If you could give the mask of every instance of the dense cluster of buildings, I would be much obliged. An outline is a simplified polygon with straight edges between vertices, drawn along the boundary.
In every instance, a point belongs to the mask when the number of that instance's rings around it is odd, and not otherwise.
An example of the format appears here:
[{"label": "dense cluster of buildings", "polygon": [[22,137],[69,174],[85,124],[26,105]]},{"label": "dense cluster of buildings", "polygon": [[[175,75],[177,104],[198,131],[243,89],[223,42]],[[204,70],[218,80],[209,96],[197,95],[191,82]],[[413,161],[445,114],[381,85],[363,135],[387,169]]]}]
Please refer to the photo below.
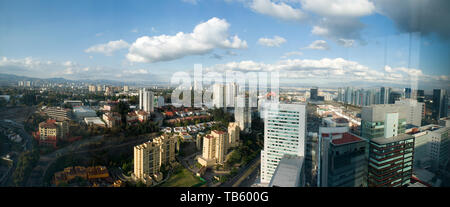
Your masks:
[{"label": "dense cluster of buildings", "polygon": [[[322,122],[317,133],[318,139],[317,152],[311,156],[317,156],[311,170],[317,171],[317,186],[324,187],[392,187],[425,185],[426,186],[438,186],[440,182],[430,179],[447,167],[450,155],[449,122],[448,118],[439,118],[439,125],[433,125],[421,126],[425,108],[423,102],[409,98],[399,98],[389,102],[389,89],[385,88],[379,92],[383,97],[378,99],[384,104],[374,104],[362,107],[360,120],[355,120],[339,111],[322,108],[318,107],[317,112],[322,113]],[[305,106],[298,104],[279,104],[275,106],[265,108],[265,114],[264,149],[261,154],[261,186],[304,186],[305,168],[305,148],[313,146],[305,143],[306,131],[306,121]],[[349,129],[352,123],[360,129],[357,134]],[[314,137],[315,133],[308,135]]]}]

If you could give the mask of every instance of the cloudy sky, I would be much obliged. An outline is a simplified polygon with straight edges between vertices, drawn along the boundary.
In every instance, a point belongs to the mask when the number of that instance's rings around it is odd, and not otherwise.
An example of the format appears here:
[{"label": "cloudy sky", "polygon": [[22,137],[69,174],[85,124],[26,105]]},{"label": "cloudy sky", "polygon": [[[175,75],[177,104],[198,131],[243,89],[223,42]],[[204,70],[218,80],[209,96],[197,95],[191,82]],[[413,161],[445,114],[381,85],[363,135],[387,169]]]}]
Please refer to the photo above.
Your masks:
[{"label": "cloudy sky", "polygon": [[417,81],[421,88],[449,88],[450,48],[450,1],[446,0],[229,0],[96,1],[92,0],[61,1],[56,0],[0,0],[0,73],[4,73],[43,78],[48,77],[62,77],[70,79],[105,79],[130,81],[134,80],[143,81],[148,80],[169,81],[173,73],[180,71],[192,72],[195,64],[202,64],[206,71],[224,72],[229,71],[252,72],[263,72],[280,71],[281,84],[290,84],[324,86],[407,86]]}]

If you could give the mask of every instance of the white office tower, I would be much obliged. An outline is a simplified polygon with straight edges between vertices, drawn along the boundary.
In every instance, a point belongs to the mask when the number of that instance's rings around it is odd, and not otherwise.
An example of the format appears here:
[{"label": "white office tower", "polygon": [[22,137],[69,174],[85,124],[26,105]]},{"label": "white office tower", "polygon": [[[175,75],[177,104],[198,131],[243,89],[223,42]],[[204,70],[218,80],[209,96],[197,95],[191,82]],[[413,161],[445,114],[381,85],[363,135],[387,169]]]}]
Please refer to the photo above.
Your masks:
[{"label": "white office tower", "polygon": [[153,92],[149,91],[146,91],[145,87],[144,89],[139,89],[139,109],[143,110],[147,112],[153,112],[154,110],[154,96]]},{"label": "white office tower", "polygon": [[239,87],[238,86],[235,82],[231,82],[233,83],[227,83],[225,86],[225,91],[224,96],[225,98],[224,103],[226,107],[235,107],[237,94],[238,94]]},{"label": "white office tower", "polygon": [[225,88],[223,84],[214,84],[213,87],[213,106],[217,108],[221,108],[224,107],[224,88]]},{"label": "white office tower", "polygon": [[249,101],[249,97],[245,95],[243,95],[236,97],[235,117],[235,121],[238,122],[239,127],[241,131],[246,131],[250,130],[252,118],[250,105]]},{"label": "white office tower", "polygon": [[305,149],[306,127],[306,105],[302,104],[272,104],[267,107],[265,112],[264,150],[261,151],[261,184],[269,184],[281,158],[286,154],[304,157]]}]

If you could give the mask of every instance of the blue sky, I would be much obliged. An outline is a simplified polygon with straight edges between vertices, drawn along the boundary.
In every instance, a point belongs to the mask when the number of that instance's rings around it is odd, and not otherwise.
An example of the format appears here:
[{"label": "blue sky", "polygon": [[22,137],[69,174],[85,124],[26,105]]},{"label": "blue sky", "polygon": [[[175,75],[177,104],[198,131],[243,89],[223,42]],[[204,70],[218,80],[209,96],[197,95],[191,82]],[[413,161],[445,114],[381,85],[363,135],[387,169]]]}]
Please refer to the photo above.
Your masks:
[{"label": "blue sky", "polygon": [[[373,85],[392,85],[410,81],[411,74],[418,74],[420,87],[448,87],[450,35],[449,25],[426,23],[449,19],[449,14],[435,10],[435,14],[420,18],[426,26],[412,26],[418,13],[403,11],[387,0],[341,0],[337,1],[321,0],[314,1],[308,0],[197,0],[132,1],[80,0],[74,1],[14,0],[0,0],[0,72],[37,77],[62,77],[73,79],[158,80],[167,81],[175,71],[192,71],[194,64],[199,63],[209,70],[222,72],[230,70],[247,71],[255,67],[262,71],[280,70],[287,77],[283,82],[303,82],[307,85],[340,86],[348,85],[348,82],[363,83],[369,82]],[[444,0],[434,1],[428,6],[413,0],[403,2],[406,8],[446,8],[449,4]],[[334,3],[338,9],[324,8],[321,3],[327,5]],[[275,36],[281,37],[282,41],[276,44]],[[180,38],[175,38],[178,32],[184,33]],[[198,26],[206,29],[193,32]],[[210,33],[221,38],[209,38]],[[260,39],[267,38],[266,44]]]}]

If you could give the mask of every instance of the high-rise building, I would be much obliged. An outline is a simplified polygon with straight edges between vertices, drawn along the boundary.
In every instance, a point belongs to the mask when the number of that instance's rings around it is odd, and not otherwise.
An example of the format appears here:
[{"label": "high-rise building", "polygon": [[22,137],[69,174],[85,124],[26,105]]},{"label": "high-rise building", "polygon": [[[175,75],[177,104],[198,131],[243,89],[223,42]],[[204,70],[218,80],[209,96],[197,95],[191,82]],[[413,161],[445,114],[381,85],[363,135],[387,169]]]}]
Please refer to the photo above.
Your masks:
[{"label": "high-rise building", "polygon": [[417,101],[423,103],[425,98],[424,90],[418,90],[416,91]]},{"label": "high-rise building", "polygon": [[264,133],[264,150],[261,151],[261,183],[269,184],[281,158],[286,154],[304,157],[305,153],[306,123],[306,105],[302,104],[272,104],[271,106],[267,107],[265,112]]},{"label": "high-rise building", "polygon": [[350,187],[367,186],[368,143],[367,140],[356,135],[349,133],[349,122],[343,118],[334,118],[328,117],[322,119],[322,123],[319,129],[319,142],[318,165],[318,173],[317,186],[326,187]]},{"label": "high-rise building", "polygon": [[314,87],[310,89],[310,100],[318,100],[318,88],[316,87]]},{"label": "high-rise building", "polygon": [[412,124],[412,125],[420,127],[422,123],[422,117],[424,116],[425,112],[425,104],[413,99],[402,99],[395,102],[395,105],[402,105],[408,109],[407,113],[406,122],[408,124]]},{"label": "high-rise building", "polygon": [[389,97],[391,92],[391,88],[385,87],[381,87],[380,90],[380,100],[379,104],[388,104],[389,102]]},{"label": "high-rise building", "polygon": [[404,91],[404,96],[407,100],[408,99],[412,98],[412,92],[411,88],[405,88]]},{"label": "high-rise building", "polygon": [[214,130],[209,134],[205,135],[203,138],[203,143],[202,156],[198,158],[198,162],[203,166],[210,166],[216,164],[223,164],[224,162],[226,153],[228,149],[228,133],[223,131]]},{"label": "high-rise building", "polygon": [[129,90],[129,86],[128,85],[124,85],[123,87],[123,91],[126,92],[130,91]]},{"label": "high-rise building", "polygon": [[153,92],[149,91],[148,92],[145,88],[139,90],[139,109],[143,110],[146,112],[153,112],[154,110],[154,96]]},{"label": "high-rise building", "polygon": [[363,187],[367,186],[368,149],[368,141],[365,139],[346,131],[345,133],[322,133],[321,136],[322,141],[321,142],[322,148],[321,153],[320,180],[320,187]]},{"label": "high-rise building", "polygon": [[240,128],[241,131],[248,131],[251,127],[252,116],[251,111],[249,100],[249,96],[245,95],[244,97],[240,96],[237,97],[237,101],[235,109],[235,120],[238,124]]},{"label": "high-rise building", "polygon": [[225,90],[225,86],[222,84],[218,83],[213,85],[213,106],[217,108],[221,108],[225,106],[224,98]]},{"label": "high-rise building", "polygon": [[390,105],[382,104],[377,105],[367,106],[362,108],[361,119],[361,133],[363,138],[370,139],[382,137],[389,138],[405,132],[406,122],[408,115],[408,108],[401,105],[392,104]]},{"label": "high-rise building", "polygon": [[237,122],[230,122],[228,126],[228,133],[229,137],[228,142],[229,140],[228,145],[230,147],[237,147],[239,145],[240,137],[240,130],[239,126]]},{"label": "high-rise building", "polygon": [[445,89],[434,89],[433,92],[433,100],[432,113],[432,117],[437,120],[441,119],[439,118],[447,117],[448,103],[447,104],[448,100],[447,93]]},{"label": "high-rise building", "polygon": [[437,171],[440,169],[444,169],[450,158],[450,137],[448,136],[450,129],[449,127],[443,127],[436,130],[434,130],[430,132],[431,140],[430,150],[431,166],[432,170]]},{"label": "high-rise building", "polygon": [[370,140],[369,155],[368,178],[368,187],[401,187],[409,184],[412,176],[413,164],[414,142],[414,137],[407,134],[400,134],[400,135],[387,138],[382,137],[380,138],[374,138]]},{"label": "high-rise building", "polygon": [[174,136],[163,135],[159,137],[145,143],[138,145],[134,147],[134,175],[136,179],[146,182],[152,182],[153,178],[157,180],[162,178],[160,171],[162,165],[167,165],[175,161],[175,147],[178,137]]}]

